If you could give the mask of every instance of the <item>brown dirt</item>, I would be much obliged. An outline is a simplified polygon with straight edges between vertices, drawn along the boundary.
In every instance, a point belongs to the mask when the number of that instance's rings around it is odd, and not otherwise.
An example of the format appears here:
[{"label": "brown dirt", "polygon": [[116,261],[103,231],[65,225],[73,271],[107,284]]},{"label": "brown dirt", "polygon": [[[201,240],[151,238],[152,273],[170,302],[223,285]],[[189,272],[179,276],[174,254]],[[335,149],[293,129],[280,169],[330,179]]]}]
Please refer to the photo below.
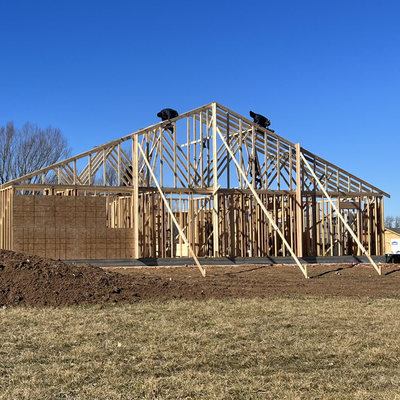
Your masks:
[{"label": "brown dirt", "polygon": [[103,269],[87,264],[78,265],[4,250],[0,250],[0,306],[68,306],[82,304],[102,304],[108,302],[134,302],[144,300],[159,300],[164,301],[176,299],[203,300],[214,298],[235,298],[317,296],[396,297],[400,297],[400,264],[387,264],[383,266],[383,275],[379,276],[372,266],[367,264],[352,265],[347,264],[311,265],[307,267],[311,279],[305,279],[298,267],[291,265],[282,266],[254,265],[223,267],[207,267],[207,278],[202,277],[198,269],[194,267]]}]

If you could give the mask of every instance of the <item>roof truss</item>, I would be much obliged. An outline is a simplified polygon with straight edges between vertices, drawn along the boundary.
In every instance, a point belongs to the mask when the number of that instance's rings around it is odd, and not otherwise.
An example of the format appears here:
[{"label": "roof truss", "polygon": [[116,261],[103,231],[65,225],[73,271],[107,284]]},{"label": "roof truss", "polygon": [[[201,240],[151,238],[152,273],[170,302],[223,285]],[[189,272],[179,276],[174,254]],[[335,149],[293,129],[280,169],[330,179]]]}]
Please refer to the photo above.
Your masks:
[{"label": "roof truss", "polygon": [[[108,175],[112,172],[115,177],[113,186],[132,185],[132,176],[129,172],[136,156],[139,167],[138,182],[140,187],[155,187],[154,176],[162,187],[178,189],[182,188],[204,190],[217,187],[248,189],[248,181],[254,189],[265,190],[298,190],[305,192],[318,190],[318,186],[315,178],[302,161],[297,166],[296,145],[271,131],[261,127],[244,117],[217,103],[211,103],[171,119],[174,129],[168,129],[169,121],[161,122],[95,148],[76,156],[31,173],[2,185],[3,188],[17,184],[93,186],[93,185],[110,186]],[[387,193],[331,163],[302,148],[300,149],[321,184],[327,192],[344,194],[372,194],[390,197]],[[133,136],[136,136],[154,174],[151,174],[142,153],[133,150]],[[244,180],[242,170],[248,179]],[[231,151],[223,144],[224,140]],[[300,181],[296,178],[299,171]],[[233,154],[237,163],[232,158]]]}]

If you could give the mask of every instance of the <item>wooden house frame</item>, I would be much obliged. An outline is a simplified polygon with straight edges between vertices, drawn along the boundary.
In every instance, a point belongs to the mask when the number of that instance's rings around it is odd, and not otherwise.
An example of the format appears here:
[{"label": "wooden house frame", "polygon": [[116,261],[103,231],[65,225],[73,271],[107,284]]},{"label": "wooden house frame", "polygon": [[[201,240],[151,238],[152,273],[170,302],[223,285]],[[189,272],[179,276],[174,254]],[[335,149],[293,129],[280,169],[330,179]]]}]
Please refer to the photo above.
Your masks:
[{"label": "wooden house frame", "polygon": [[[221,105],[215,102],[182,114],[170,121],[161,122],[1,185],[0,194],[0,248],[26,252],[64,259],[193,257],[203,275],[204,270],[198,261],[198,257],[265,257],[292,256],[306,277],[307,271],[298,258],[303,256],[366,255],[380,274],[370,255],[384,255],[384,197],[388,194],[327,161]],[[110,186],[108,176],[111,171],[114,175],[115,183]]]}]

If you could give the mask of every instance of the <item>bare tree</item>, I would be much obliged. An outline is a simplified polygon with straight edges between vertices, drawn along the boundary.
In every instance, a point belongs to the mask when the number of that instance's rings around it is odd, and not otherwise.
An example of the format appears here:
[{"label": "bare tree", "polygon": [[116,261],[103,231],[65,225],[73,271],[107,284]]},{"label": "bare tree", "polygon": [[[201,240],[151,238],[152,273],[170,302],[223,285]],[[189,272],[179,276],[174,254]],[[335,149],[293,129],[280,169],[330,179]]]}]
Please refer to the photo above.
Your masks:
[{"label": "bare tree", "polygon": [[[69,156],[71,152],[67,140],[63,135],[60,129],[49,126],[45,129],[41,129],[35,124],[26,122],[20,130],[15,128],[13,122],[8,122],[5,127],[0,127],[0,183],[4,183],[11,180],[38,170],[46,166],[51,165]],[[34,178],[31,182],[35,182]]]},{"label": "bare tree", "polygon": [[386,228],[391,228],[394,226],[392,226],[394,222],[394,217],[392,216],[387,216],[385,219],[385,224],[384,224]]},{"label": "bare tree", "polygon": [[[107,162],[106,175],[106,180],[105,184],[111,186],[118,186],[118,176],[116,170],[108,163]],[[103,171],[101,170],[94,178],[92,182],[95,185],[103,186],[104,184],[104,180]]]},{"label": "bare tree", "polygon": [[394,227],[396,228],[400,228],[400,216],[396,216],[395,218]]},{"label": "bare tree", "polygon": [[6,127],[2,126],[0,128],[0,184],[4,183],[12,179],[13,175],[12,171],[13,157],[16,151],[16,137],[17,133],[14,127],[13,122],[7,122]]},{"label": "bare tree", "polygon": [[[132,181],[132,148],[128,147],[123,149],[124,153],[128,156],[124,160],[125,162],[123,166],[121,162],[121,179],[119,180],[117,169],[116,165],[112,166],[109,161],[108,163],[107,161],[106,170],[105,184],[111,186],[125,186],[127,183],[127,181]],[[139,168],[139,173],[145,181],[150,181],[151,178],[148,170],[147,166],[143,160],[141,160]],[[104,173],[103,168],[100,168],[92,181],[93,185],[104,185]],[[156,186],[153,182],[151,186]],[[126,166],[128,162],[130,165]]]}]

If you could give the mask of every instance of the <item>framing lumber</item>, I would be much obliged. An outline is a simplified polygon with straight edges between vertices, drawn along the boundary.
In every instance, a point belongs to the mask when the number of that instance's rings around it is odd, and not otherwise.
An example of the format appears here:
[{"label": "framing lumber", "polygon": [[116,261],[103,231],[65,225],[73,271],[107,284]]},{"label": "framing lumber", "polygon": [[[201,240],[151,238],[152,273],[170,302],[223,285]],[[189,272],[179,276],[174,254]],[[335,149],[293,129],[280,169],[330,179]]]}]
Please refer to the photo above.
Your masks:
[{"label": "framing lumber", "polygon": [[[133,188],[132,199],[132,209],[133,231],[133,236],[134,256],[137,260],[140,257],[139,252],[139,190],[139,181],[138,176],[139,166],[138,157],[133,157],[132,170],[132,184]],[[139,146],[138,137],[134,135],[132,142],[132,154],[137,156]]]},{"label": "framing lumber", "polygon": [[382,273],[382,266],[377,266],[371,257],[368,251],[367,251],[359,240],[357,236],[345,220],[337,207],[336,207],[331,198],[320,181],[308,162],[304,156],[301,151],[300,155],[303,161],[312,174],[316,182],[323,192],[330,203],[332,208],[336,211],[338,218],[340,218],[342,222],[361,250],[363,254],[365,254],[375,269],[380,276]]},{"label": "framing lumber", "polygon": [[168,203],[160,186],[159,185],[155,175],[151,168],[149,161],[148,161],[144,151],[139,143],[136,144],[138,148],[142,154],[144,162],[145,162],[157,188],[162,198],[170,216],[177,228],[179,233],[189,250],[203,277],[205,277],[206,273],[205,269],[201,266],[195,253],[194,252],[183,231],[176,219],[173,213],[171,208]]},{"label": "framing lumber", "polygon": [[240,167],[232,151],[228,146],[223,136],[217,127],[217,131],[222,141],[226,147],[232,158],[239,170],[244,180],[248,186],[251,190],[254,197],[268,219],[274,229],[278,233],[287,249],[288,249],[291,255],[294,259],[296,263],[306,278],[308,278],[307,269],[307,265],[303,266],[298,259],[287,241],[269,213],[260,199],[256,191],[249,181],[246,175]]},{"label": "framing lumber", "polygon": [[301,181],[301,171],[300,148],[300,144],[298,143],[295,148],[296,148],[296,241],[297,255],[301,257],[303,256],[303,236],[302,238],[303,230],[303,222],[301,217],[302,213],[302,204]]}]

